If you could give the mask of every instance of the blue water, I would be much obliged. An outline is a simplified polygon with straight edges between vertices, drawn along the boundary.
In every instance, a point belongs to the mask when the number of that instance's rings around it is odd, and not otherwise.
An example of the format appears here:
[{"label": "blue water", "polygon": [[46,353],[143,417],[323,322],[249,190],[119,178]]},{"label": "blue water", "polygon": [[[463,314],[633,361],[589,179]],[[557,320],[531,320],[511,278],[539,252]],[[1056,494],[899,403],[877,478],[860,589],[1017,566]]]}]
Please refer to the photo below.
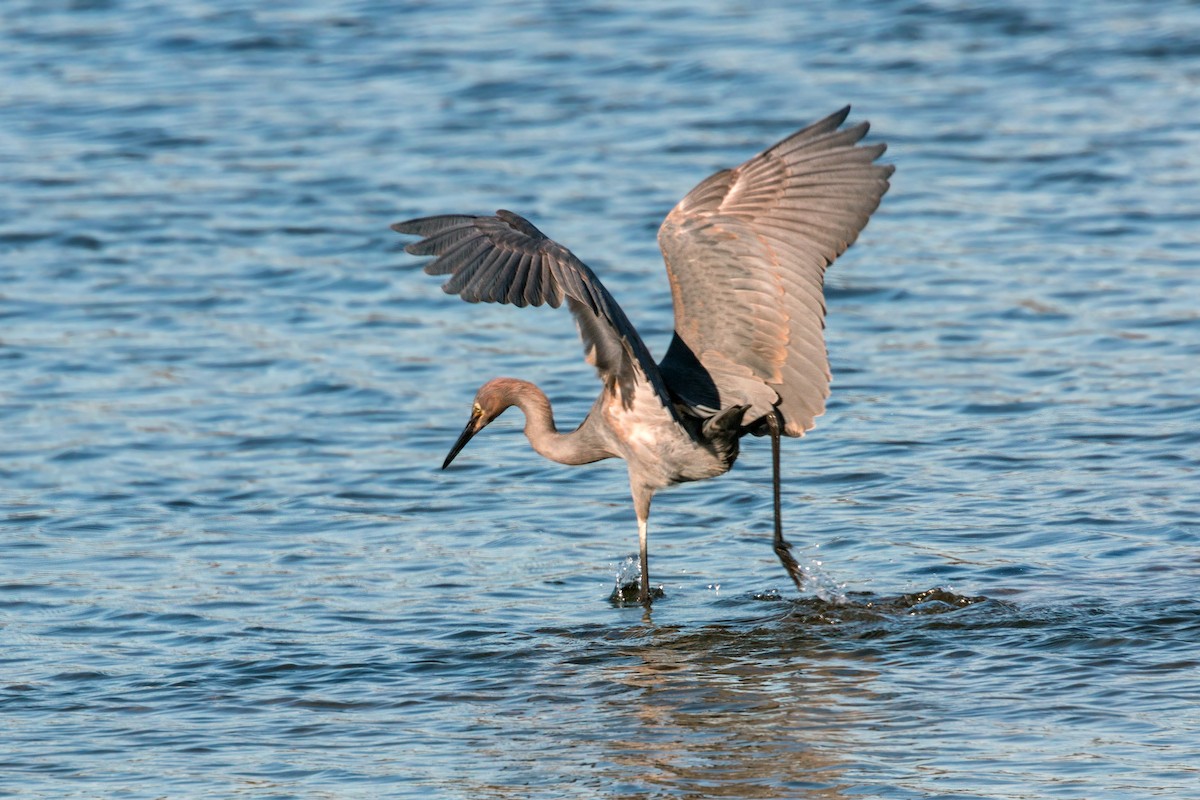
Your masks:
[{"label": "blue water", "polygon": [[[855,0],[833,4],[233,2],[13,0],[0,9],[0,794],[22,797],[857,798],[1200,798],[1200,54],[1196,3]],[[671,302],[654,235],[660,219],[693,184],[849,101],[897,166],[890,193],[858,243],[828,274],[828,337],[835,382],[828,412],[806,438],[784,442],[784,517],[814,590],[798,595],[770,550],[770,448],[751,440],[731,475],[659,495],[651,522],[651,571],[667,595],[648,613],[606,599],[637,537],[622,464],[562,468],[530,452],[514,411],[476,439],[447,472],[438,469],[484,379],[508,374],[540,383],[565,424],[582,418],[599,388],[566,312],[467,305],[444,295],[386,226],[414,215],[513,208],[593,266],[659,355],[671,334]]]}]

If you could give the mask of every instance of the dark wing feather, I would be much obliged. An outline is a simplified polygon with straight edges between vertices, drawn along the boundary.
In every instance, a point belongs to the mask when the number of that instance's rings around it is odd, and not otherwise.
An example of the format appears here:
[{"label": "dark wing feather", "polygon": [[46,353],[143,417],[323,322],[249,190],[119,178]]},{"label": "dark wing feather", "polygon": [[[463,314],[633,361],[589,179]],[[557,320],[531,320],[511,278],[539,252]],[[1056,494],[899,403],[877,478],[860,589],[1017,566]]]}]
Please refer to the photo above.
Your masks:
[{"label": "dark wing feather", "polygon": [[694,188],[666,218],[658,234],[672,288],[676,334],[660,367],[670,389],[687,403],[709,411],[745,404],[752,406],[743,419],[749,426],[777,407],[788,435],[801,436],[824,410],[831,379],[823,334],[825,309],[823,289],[824,270],[853,243],[886,192],[894,166],[874,164],[886,145],[857,146],[869,128],[865,122],[839,131],[849,112],[848,107],[798,132],[736,168],[718,172]]},{"label": "dark wing feather", "polygon": [[396,232],[424,237],[404,248],[410,254],[436,256],[424,269],[430,275],[450,275],[442,289],[469,302],[486,302],[559,307],[565,300],[576,321],[588,361],[593,364],[606,384],[618,386],[624,405],[631,405],[637,384],[648,385],[668,410],[675,413],[666,386],[644,343],[615,300],[589,267],[522,217],[502,209],[493,216],[446,215],[409,220],[391,225]]}]

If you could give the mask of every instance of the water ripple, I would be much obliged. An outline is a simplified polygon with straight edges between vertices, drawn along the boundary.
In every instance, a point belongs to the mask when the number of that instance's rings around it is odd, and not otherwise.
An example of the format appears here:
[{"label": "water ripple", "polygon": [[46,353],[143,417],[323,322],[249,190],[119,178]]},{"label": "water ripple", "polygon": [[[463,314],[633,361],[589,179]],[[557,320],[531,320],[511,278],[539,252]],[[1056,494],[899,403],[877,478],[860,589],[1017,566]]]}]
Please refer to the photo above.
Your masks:
[{"label": "water ripple", "polygon": [[[1200,677],[1197,357],[1197,122],[1195,5],[883,2],[860,0],[825,7],[544,3],[307,3],[271,8],[217,0],[198,6],[118,0],[18,2],[0,7],[4,186],[0,188],[0,633],[0,794],[25,797],[233,795],[510,798],[1188,797],[1195,791]],[[785,520],[813,589],[798,597],[771,551],[769,454],[752,441],[731,475],[656,497],[650,566],[665,595],[651,611],[606,601],[636,537],[621,464],[562,469],[528,452],[514,411],[441,472],[476,387],[491,375],[525,376],[546,388],[564,427],[580,421],[598,389],[567,314],[458,304],[418,271],[386,225],[412,215],[514,208],[591,263],[659,354],[672,332],[669,289],[654,242],[658,221],[693,184],[845,101],[890,145],[894,187],[859,242],[826,276],[833,397],[815,432],[785,445]]]}]

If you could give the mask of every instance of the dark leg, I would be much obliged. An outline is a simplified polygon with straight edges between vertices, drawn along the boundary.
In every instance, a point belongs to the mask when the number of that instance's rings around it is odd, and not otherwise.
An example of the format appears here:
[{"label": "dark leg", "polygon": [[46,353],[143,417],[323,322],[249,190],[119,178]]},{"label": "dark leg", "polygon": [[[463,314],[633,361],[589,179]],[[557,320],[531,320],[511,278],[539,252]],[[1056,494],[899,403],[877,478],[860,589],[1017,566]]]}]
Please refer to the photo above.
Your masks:
[{"label": "dark leg", "polygon": [[646,607],[650,606],[652,599],[648,570],[648,535],[647,530],[652,492],[636,484],[631,484],[636,515],[638,523],[640,580],[638,598],[638,602]]},{"label": "dark leg", "polygon": [[[665,597],[662,587],[652,588],[650,583],[648,561],[648,519],[653,491],[642,487],[640,483],[631,479],[631,488],[638,525],[639,543],[638,563],[639,567],[639,577],[637,581],[618,583],[609,599],[618,606],[623,606],[633,601],[636,592],[637,602],[649,612],[653,600]],[[617,580],[621,580],[620,573]]]},{"label": "dark leg", "polygon": [[644,605],[650,605],[651,599],[648,570],[647,522],[644,518],[638,520],[639,526],[639,548],[640,580],[638,602]]},{"label": "dark leg", "polygon": [[791,554],[791,544],[784,539],[782,527],[781,500],[781,486],[780,419],[777,411],[773,411],[767,418],[772,443],[774,520],[774,550],[780,560],[799,590],[804,591],[802,570]]}]

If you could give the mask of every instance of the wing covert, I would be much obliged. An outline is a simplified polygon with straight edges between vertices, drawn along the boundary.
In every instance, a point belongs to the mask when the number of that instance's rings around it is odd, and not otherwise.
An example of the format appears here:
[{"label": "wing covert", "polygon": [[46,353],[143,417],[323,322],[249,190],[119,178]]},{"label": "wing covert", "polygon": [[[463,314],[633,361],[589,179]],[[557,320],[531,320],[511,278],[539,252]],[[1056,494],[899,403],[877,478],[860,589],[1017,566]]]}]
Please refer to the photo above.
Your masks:
[{"label": "wing covert", "polygon": [[824,410],[831,379],[823,334],[825,309],[823,286],[825,269],[853,243],[886,192],[894,166],[874,164],[887,145],[858,146],[869,127],[866,122],[839,130],[850,110],[848,106],[785,139],[736,168],[718,172],[696,186],[666,217],[658,234],[671,285],[675,315],[675,335],[660,368],[670,389],[691,405],[712,410],[739,404],[752,405],[743,420],[749,425],[777,408],[784,418],[784,433],[800,437]]}]

